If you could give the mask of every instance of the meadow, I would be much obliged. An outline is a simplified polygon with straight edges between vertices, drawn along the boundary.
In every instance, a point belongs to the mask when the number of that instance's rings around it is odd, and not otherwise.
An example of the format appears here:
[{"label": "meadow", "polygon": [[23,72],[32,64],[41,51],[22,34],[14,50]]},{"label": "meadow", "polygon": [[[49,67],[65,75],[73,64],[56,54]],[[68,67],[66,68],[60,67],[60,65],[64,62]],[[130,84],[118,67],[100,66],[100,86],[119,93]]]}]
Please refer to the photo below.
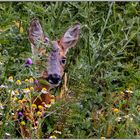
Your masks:
[{"label": "meadow", "polygon": [[[21,117],[20,121],[21,125],[26,126],[31,133],[33,138],[80,138],[88,139],[91,138],[140,138],[140,67],[140,2],[86,2],[81,2],[0,2],[0,138],[23,138],[16,123],[15,118]],[[33,96],[38,94],[33,87],[38,74],[34,63],[28,67],[24,66],[27,58],[33,59],[30,45],[27,34],[28,27],[30,22],[33,18],[37,18],[43,27],[45,35],[52,40],[59,39],[68,27],[78,22],[81,26],[80,38],[76,46],[69,51],[67,57],[67,61],[65,69],[65,73],[67,73],[67,85],[68,89],[63,91],[67,98],[65,98],[59,101],[53,101],[53,103],[47,106],[48,108],[45,112],[45,117],[40,117],[40,111],[36,114],[38,126],[37,127],[33,127],[31,122],[25,121],[22,115],[17,111],[22,103],[28,99],[30,100]],[[62,92],[63,82],[62,85],[51,90],[51,94],[55,96],[60,94]],[[35,105],[31,103],[27,105],[35,109]]]}]

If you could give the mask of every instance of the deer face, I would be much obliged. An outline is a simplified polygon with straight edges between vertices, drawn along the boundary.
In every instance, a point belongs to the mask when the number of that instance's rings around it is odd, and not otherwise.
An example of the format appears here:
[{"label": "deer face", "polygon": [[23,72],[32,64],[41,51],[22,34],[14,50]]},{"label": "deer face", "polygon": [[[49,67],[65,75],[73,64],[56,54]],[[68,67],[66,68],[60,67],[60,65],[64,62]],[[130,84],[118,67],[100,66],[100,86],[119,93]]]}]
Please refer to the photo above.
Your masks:
[{"label": "deer face", "polygon": [[[48,53],[46,61],[46,67],[43,72],[41,77],[46,80],[47,80],[51,87],[58,86],[61,82],[62,77],[64,72],[64,68],[66,61],[66,55],[69,49],[75,46],[79,38],[80,30],[80,25],[78,24],[76,24],[68,29],[64,34],[61,39],[54,41],[50,41],[46,42],[49,44],[47,46],[51,48],[49,52],[45,51],[48,50],[42,45],[41,44],[45,43],[45,36],[43,32],[42,28],[38,20],[34,19],[30,23],[28,35],[29,37],[29,41],[31,42],[31,46],[33,55],[43,55],[47,53]],[[39,42],[43,42],[41,43],[39,44]]]}]

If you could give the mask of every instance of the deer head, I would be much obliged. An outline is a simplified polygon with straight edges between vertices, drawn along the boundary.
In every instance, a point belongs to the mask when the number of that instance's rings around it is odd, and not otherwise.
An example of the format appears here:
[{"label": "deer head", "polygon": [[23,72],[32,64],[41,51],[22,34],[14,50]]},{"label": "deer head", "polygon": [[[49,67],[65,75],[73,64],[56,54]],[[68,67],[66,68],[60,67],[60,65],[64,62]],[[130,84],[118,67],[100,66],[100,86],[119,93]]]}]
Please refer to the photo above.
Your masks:
[{"label": "deer head", "polygon": [[[75,46],[79,38],[80,30],[80,24],[76,24],[68,29],[63,35],[62,38],[59,39],[54,41],[49,41],[51,40],[47,39],[47,42],[42,28],[41,25],[37,19],[33,19],[30,24],[28,34],[30,43],[31,43],[32,54],[35,55],[43,55],[47,53],[48,55],[45,57],[47,58],[45,64],[46,62],[46,66],[41,75],[41,79],[42,78],[48,82],[50,87],[54,87],[58,86],[61,82],[64,71],[64,67],[66,62],[66,55],[69,49]],[[47,48],[42,46],[46,43],[47,43]],[[50,51],[48,53],[47,51],[50,47]]]}]

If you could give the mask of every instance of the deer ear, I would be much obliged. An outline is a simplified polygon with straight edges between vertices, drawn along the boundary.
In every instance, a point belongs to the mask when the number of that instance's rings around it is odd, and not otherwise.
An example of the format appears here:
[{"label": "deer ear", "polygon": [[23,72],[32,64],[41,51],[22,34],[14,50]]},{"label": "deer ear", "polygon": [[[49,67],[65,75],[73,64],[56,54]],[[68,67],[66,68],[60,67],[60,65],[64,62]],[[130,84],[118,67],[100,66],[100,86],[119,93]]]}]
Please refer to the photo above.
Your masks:
[{"label": "deer ear", "polygon": [[37,19],[33,19],[30,23],[30,24],[28,32],[28,36],[31,43],[35,46],[36,46],[39,41],[44,41],[44,34],[41,26],[38,20]]},{"label": "deer ear", "polygon": [[75,46],[79,38],[80,30],[80,24],[78,24],[80,23],[76,24],[68,29],[64,34],[62,38],[60,40],[60,44],[64,49],[65,50],[67,51],[68,49]]}]

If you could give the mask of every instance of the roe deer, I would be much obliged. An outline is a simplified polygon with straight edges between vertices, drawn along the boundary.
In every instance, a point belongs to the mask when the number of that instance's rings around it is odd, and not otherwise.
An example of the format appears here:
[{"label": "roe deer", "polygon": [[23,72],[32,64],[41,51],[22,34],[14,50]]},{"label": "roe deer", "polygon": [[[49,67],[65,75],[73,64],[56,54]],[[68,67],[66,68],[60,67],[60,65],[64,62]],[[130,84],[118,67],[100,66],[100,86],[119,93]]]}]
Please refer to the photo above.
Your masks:
[{"label": "roe deer", "polygon": [[[40,76],[38,79],[39,82],[34,87],[36,91],[41,91],[43,87],[47,89],[47,92],[43,94],[43,93],[39,96],[41,97],[36,97],[32,99],[32,102],[38,106],[39,105],[49,104],[52,97],[50,93],[49,92],[50,89],[56,87],[60,85],[64,72],[64,68],[66,61],[66,55],[69,49],[75,46],[79,38],[80,30],[80,24],[78,23],[69,28],[64,34],[61,39],[53,41],[51,41],[45,37],[41,26],[38,20],[37,19],[33,19],[30,24],[28,32],[29,42],[30,40],[32,53],[35,56],[43,57],[47,58],[45,60],[45,68],[39,70]],[[33,122],[33,118],[30,113],[29,109],[26,109],[28,108],[24,106],[22,109],[23,114],[27,117],[25,118],[31,119]],[[26,137],[30,137],[26,130],[25,126],[21,126],[20,124],[20,130],[23,136]],[[41,61],[42,60],[36,60],[36,66],[39,65],[43,65]],[[42,80],[47,81],[48,84],[42,84],[40,81]],[[50,50],[47,52],[48,48]]]},{"label": "roe deer", "polygon": [[[39,91],[44,87],[48,89],[48,93],[51,88],[59,86],[60,82],[61,84],[62,77],[64,73],[64,68],[66,61],[66,55],[68,51],[68,49],[74,47],[76,44],[79,38],[80,30],[80,24],[76,24],[68,29],[64,34],[61,39],[60,39],[56,41],[51,41],[47,40],[48,46],[49,47],[51,48],[50,52],[47,52],[45,47],[43,47],[41,46],[41,42],[43,42],[42,44],[46,42],[44,33],[43,32],[42,28],[38,20],[34,19],[33,19],[30,24],[28,34],[30,43],[31,43],[32,54],[34,55],[38,55],[42,56],[47,57],[46,64],[46,68],[40,72],[41,74],[39,79],[47,80],[48,84],[47,86],[41,85],[39,82],[38,85],[34,88]],[[49,100],[47,99],[48,97],[49,99],[48,94],[43,95],[43,93],[41,96],[42,102],[48,103]],[[40,102],[36,100],[36,101],[37,106]],[[48,53],[48,56],[45,56],[46,53]],[[38,63],[40,62],[35,62]]]}]

